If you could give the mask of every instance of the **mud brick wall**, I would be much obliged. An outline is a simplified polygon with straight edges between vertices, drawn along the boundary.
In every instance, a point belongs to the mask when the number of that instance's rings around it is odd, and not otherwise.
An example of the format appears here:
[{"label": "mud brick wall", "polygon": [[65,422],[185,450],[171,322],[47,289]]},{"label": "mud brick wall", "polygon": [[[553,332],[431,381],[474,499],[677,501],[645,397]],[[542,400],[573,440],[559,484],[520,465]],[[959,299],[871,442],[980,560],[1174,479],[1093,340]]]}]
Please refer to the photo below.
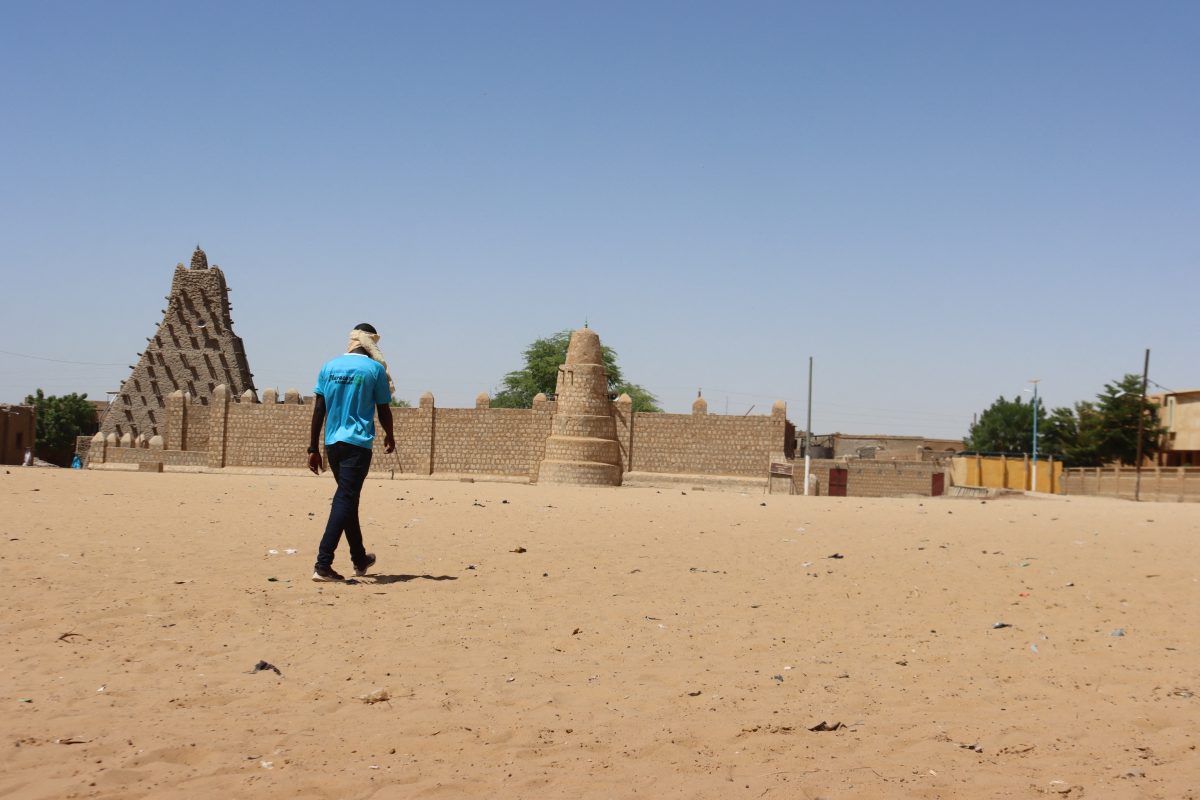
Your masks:
[{"label": "mud brick wall", "polygon": [[[274,402],[270,392],[266,397],[272,402],[256,403],[241,399],[232,399],[225,408],[218,397],[206,410],[217,414],[217,424],[209,427],[214,438],[222,435],[219,420],[223,407],[225,421],[223,440],[225,444],[223,463],[218,465],[215,450],[209,466],[271,468],[306,468],[314,398],[289,393],[284,402]],[[432,409],[397,409],[392,409],[397,447],[395,454],[385,454],[383,427],[378,425],[371,468],[373,472],[389,471],[428,474]],[[319,445],[324,450],[323,437]]]},{"label": "mud brick wall", "polygon": [[180,450],[206,450],[210,431],[208,400],[197,400],[182,391],[178,390],[165,397],[165,423],[160,427],[164,440],[165,447]]},{"label": "mud brick wall", "polygon": [[[427,393],[416,408],[392,409],[397,446],[394,454],[385,454],[382,427],[378,425],[371,471],[418,475],[449,474],[524,476],[536,482],[558,404],[539,397],[531,409],[491,409],[484,396],[474,409],[438,409]],[[163,448],[149,452],[186,452],[188,458],[164,457],[164,464],[200,465],[215,469],[230,467],[304,469],[306,462],[313,401],[290,389],[281,403],[274,390],[265,390],[261,404],[252,391],[239,398],[218,385],[208,405],[190,400],[182,391],[167,398]],[[632,412],[628,402],[613,403],[622,471],[765,477],[772,455],[785,450],[790,430],[781,404],[770,416],[732,417],[696,413],[684,415]],[[127,455],[140,449],[109,446],[93,461],[136,462],[149,457]]]},{"label": "mud brick wall", "polygon": [[188,424],[186,440],[177,445],[171,441],[166,442],[168,446],[188,450],[207,450],[210,430],[209,417],[209,406],[198,403],[193,403],[187,408]]},{"label": "mud brick wall", "polygon": [[621,469],[624,473],[633,470],[632,454],[632,437],[634,413],[632,409],[632,402],[620,398],[612,404]]},{"label": "mud brick wall", "polygon": [[772,452],[784,450],[785,420],[771,416],[736,417],[701,414],[669,414],[634,412],[630,446],[630,467],[632,471],[761,477],[766,477]]},{"label": "mud brick wall", "polygon": [[547,439],[551,431],[553,419],[557,409],[556,401],[547,400],[544,395],[538,394],[534,399],[532,411],[534,430],[538,432],[529,439],[529,446],[530,480],[536,483],[538,478],[540,466],[545,457]]},{"label": "mud brick wall", "polygon": [[431,471],[430,459],[434,432],[434,407],[424,407],[403,409],[397,408],[392,409],[396,449],[394,454],[385,454],[384,449],[384,433],[381,426],[377,424],[376,438],[373,447],[372,471],[387,471],[394,470],[398,473],[428,475]]},{"label": "mud brick wall", "polygon": [[92,436],[76,436],[74,453],[79,455],[84,466],[87,465],[92,442]]},{"label": "mud brick wall", "polygon": [[433,457],[433,473],[473,473],[520,476],[529,476],[533,467],[530,461],[533,450],[531,443],[534,438],[539,437],[544,440],[549,434],[548,427],[540,427],[531,409],[440,409],[436,409]]},{"label": "mud brick wall", "polygon": [[[521,476],[535,475],[548,435],[554,404],[543,402],[535,409],[437,409],[427,394],[417,408],[392,409],[397,448],[394,454],[385,454],[383,426],[377,425],[372,471],[428,475],[435,472]],[[217,387],[210,404],[202,405],[174,395],[168,398],[167,438],[183,439],[200,463],[211,467],[302,468],[306,465],[313,398],[304,398],[289,390],[284,402],[277,402],[274,390],[264,391],[264,402],[256,402],[256,396],[231,397],[224,387]]]},{"label": "mud brick wall", "polygon": [[160,462],[166,467],[174,466],[203,467],[207,465],[207,453],[203,451],[185,451],[138,448],[111,447],[106,449],[104,463],[133,464]]},{"label": "mud brick wall", "polygon": [[275,467],[284,466],[302,468],[306,466],[312,407],[311,402],[307,405],[277,403],[267,404],[243,402],[229,403],[225,432],[226,446],[224,466],[239,467]]},{"label": "mud brick wall", "polygon": [[[828,495],[829,470],[834,467],[847,469],[847,497],[894,497],[902,495],[932,496],[932,474],[946,471],[943,466],[934,462],[914,461],[851,461],[815,459],[811,463],[811,472],[818,477],[820,495]],[[794,468],[793,479],[798,493],[803,493],[803,460],[796,460]]]}]

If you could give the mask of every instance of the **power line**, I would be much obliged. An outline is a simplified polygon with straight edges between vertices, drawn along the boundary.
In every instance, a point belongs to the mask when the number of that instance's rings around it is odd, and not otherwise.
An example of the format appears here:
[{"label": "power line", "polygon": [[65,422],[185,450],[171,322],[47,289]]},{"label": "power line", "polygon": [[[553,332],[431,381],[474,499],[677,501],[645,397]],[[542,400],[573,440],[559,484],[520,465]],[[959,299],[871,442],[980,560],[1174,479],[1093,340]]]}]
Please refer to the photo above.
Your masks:
[{"label": "power line", "polygon": [[4,350],[0,350],[0,354],[2,354],[24,358],[51,362],[76,365],[101,366],[127,366],[113,362],[94,362],[65,360],[27,354],[18,353]]}]

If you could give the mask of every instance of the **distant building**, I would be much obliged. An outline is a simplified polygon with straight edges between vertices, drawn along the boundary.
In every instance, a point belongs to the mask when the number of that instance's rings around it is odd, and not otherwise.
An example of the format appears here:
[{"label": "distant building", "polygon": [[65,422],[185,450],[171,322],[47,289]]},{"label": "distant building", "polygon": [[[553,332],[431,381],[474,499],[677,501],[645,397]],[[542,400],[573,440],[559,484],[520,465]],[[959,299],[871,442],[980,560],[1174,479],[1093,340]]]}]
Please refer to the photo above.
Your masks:
[{"label": "distant building", "polygon": [[0,464],[23,464],[25,452],[33,447],[35,439],[35,415],[33,406],[15,405],[0,405]]},{"label": "distant building", "polygon": [[1159,421],[1166,429],[1158,457],[1158,465],[1163,466],[1200,466],[1200,388],[1177,392],[1168,392],[1147,396],[1150,400],[1158,404]]},{"label": "distant building", "polygon": [[885,460],[917,461],[949,457],[963,449],[963,441],[958,439],[937,439],[915,436],[849,434],[838,432],[814,437],[813,457],[838,459],[851,458]]}]

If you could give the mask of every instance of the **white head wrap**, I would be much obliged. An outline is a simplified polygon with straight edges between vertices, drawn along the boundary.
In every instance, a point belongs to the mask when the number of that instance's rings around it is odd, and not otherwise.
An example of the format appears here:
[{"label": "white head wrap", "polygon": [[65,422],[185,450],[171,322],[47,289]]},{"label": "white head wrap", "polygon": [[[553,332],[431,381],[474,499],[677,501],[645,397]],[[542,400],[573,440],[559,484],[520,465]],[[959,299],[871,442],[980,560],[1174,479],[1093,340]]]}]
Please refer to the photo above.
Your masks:
[{"label": "white head wrap", "polygon": [[364,349],[371,358],[383,366],[387,375],[390,394],[395,397],[395,385],[384,357],[377,344],[380,337],[377,333],[373,334],[366,331],[355,329],[350,332],[349,341],[347,348],[347,353],[359,348]]}]

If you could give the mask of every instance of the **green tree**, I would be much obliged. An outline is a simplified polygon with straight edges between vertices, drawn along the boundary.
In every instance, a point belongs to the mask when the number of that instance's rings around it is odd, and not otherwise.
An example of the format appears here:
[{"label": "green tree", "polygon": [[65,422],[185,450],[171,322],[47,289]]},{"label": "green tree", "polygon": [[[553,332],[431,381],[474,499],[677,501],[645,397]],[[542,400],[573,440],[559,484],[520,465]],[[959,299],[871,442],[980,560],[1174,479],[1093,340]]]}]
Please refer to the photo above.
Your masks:
[{"label": "green tree", "polygon": [[[1136,462],[1139,414],[1143,421],[1143,454],[1151,459],[1159,450],[1164,432],[1155,412],[1155,403],[1141,401],[1141,376],[1126,373],[1121,379],[1107,384],[1094,402],[1080,401],[1069,407],[1057,407],[1047,416],[1039,409],[1038,452],[1059,456],[1068,466],[1087,467],[1113,463],[1132,464]],[[1001,398],[982,414],[977,425],[972,426],[967,448],[984,451],[1029,452],[1032,434],[1032,409],[1018,398],[1011,402]]]},{"label": "green tree", "polygon": [[1157,404],[1141,398],[1142,384],[1141,376],[1134,374],[1126,374],[1119,380],[1105,385],[1104,391],[1097,395],[1096,407],[1100,430],[1096,432],[1098,464],[1112,463],[1135,464],[1138,446],[1138,422],[1140,416],[1143,423],[1142,441],[1144,457],[1153,457],[1159,450],[1166,429],[1159,423],[1156,412]]},{"label": "green tree", "polygon": [[393,397],[389,405],[394,408],[410,408],[412,407],[410,402],[404,399]]},{"label": "green tree", "polygon": [[658,404],[656,396],[641,386],[633,383],[624,382],[615,386],[613,390],[617,395],[628,394],[632,402],[632,410],[640,412],[662,412],[661,408]]},{"label": "green tree", "polygon": [[1046,421],[1044,434],[1039,430],[1039,447],[1061,459],[1068,466],[1094,466],[1102,463],[1098,453],[1100,437],[1103,431],[1103,423],[1094,403],[1081,400],[1072,407],[1061,407],[1053,409]]},{"label": "green tree", "polygon": [[36,448],[38,452],[73,447],[75,438],[93,427],[96,414],[94,407],[86,400],[87,395],[74,393],[62,396],[46,396],[40,387],[34,395],[25,396],[24,404],[34,406],[36,419],[35,430]]},{"label": "green tree", "polygon": [[1039,431],[1041,442],[1048,454],[1058,454],[1065,455],[1068,449],[1072,448],[1079,439],[1079,419],[1074,409],[1069,407],[1059,407],[1052,410],[1048,416],[1044,428]]},{"label": "green tree", "polygon": [[[980,414],[978,421],[971,425],[968,436],[964,441],[967,449],[979,452],[1029,452],[1032,446],[1033,426],[1033,412],[1032,403],[1026,405],[1018,394],[1013,400],[1007,400],[1002,396]],[[1040,441],[1042,437],[1041,428],[1046,417],[1044,406],[1039,402],[1037,409]],[[1039,451],[1043,447],[1039,441]]]},{"label": "green tree", "polygon": [[[539,393],[552,394],[556,389],[558,369],[565,361],[572,331],[565,330],[548,337],[535,340],[524,352],[525,366],[521,369],[507,374],[502,381],[503,388],[492,397],[491,406],[501,408],[531,408],[534,396]],[[627,393],[633,402],[633,411],[661,412],[654,395],[643,387],[625,380],[617,363],[617,353],[607,346],[601,345],[602,357],[607,375],[610,393],[618,394]]]}]

